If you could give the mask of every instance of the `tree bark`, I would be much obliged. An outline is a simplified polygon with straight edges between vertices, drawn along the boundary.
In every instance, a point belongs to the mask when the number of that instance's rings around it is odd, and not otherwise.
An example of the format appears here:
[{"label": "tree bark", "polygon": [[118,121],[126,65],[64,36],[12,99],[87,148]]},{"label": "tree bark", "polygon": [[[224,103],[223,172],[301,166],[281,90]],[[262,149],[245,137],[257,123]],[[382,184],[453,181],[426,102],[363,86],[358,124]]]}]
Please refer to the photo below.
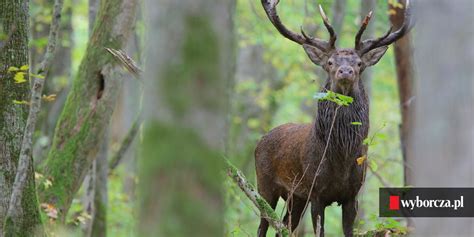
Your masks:
[{"label": "tree bark", "polygon": [[[91,165],[85,177],[82,185],[85,192],[82,199],[84,210],[91,218],[86,220],[82,225],[82,229],[85,236],[87,237],[91,236],[92,232],[92,227],[96,211],[95,202],[95,198],[97,170],[97,159],[101,156],[103,152],[99,152],[98,157],[93,160]],[[97,12],[99,5],[99,0],[88,0],[88,26],[89,38],[92,34],[96,18],[97,16]],[[102,143],[109,143],[105,139],[108,136],[104,136],[104,140],[98,141]]]},{"label": "tree bark", "polygon": [[223,236],[224,230],[222,189],[223,171],[222,154],[227,133],[225,125],[228,116],[230,87],[233,76],[234,51],[232,18],[235,2],[214,0],[159,0],[148,0],[145,7],[149,20],[149,41],[145,50],[148,54],[144,75],[145,82],[144,107],[144,130],[140,158],[140,197],[141,201],[139,227],[141,236]]},{"label": "tree bark", "polygon": [[[415,82],[416,97],[415,104],[416,112],[413,136],[409,148],[414,150],[412,165],[412,185],[416,187],[474,187],[474,145],[474,124],[471,120],[474,116],[474,84],[473,80],[474,70],[474,28],[471,24],[474,20],[474,3],[470,0],[447,1],[441,0],[416,0],[417,6],[416,10],[417,18],[415,43],[416,47],[415,57],[417,66],[416,70],[419,77]],[[474,236],[474,218],[413,218],[415,229],[413,236]]]},{"label": "tree bark", "polygon": [[17,163],[19,158],[22,143],[23,133],[25,127],[28,114],[28,106],[13,103],[13,100],[24,101],[28,101],[30,92],[29,83],[24,83],[16,84],[13,78],[14,73],[7,72],[9,67],[19,67],[24,65],[28,65],[28,1],[20,0],[19,1],[9,2],[4,1],[0,3],[0,21],[3,28],[3,33],[7,38],[1,43],[0,56],[0,93],[3,97],[0,101],[0,208],[0,233],[4,233],[3,225],[7,220],[9,224],[9,228],[8,232],[18,236],[31,236],[35,234],[41,234],[41,223],[35,189],[33,165],[31,161],[28,167],[25,187],[22,191],[21,199],[18,208],[17,214],[6,220],[6,217],[16,172]]},{"label": "tree bark", "polygon": [[[346,14],[346,10],[347,0],[335,0],[332,7],[332,13],[333,15],[331,23],[336,33],[337,34],[342,35],[342,31],[344,20],[344,18]],[[338,41],[336,41],[336,45],[338,45]]]},{"label": "tree bark", "polygon": [[107,236],[107,221],[108,191],[108,163],[109,139],[109,132],[106,132],[104,137],[99,155],[96,159],[95,163],[95,177],[94,179],[95,183],[94,188],[95,188],[93,201],[94,211],[92,216],[91,235],[89,236]]},{"label": "tree bark", "polygon": [[87,50],[69,94],[66,103],[55,130],[52,146],[44,166],[44,173],[46,177],[50,177],[53,184],[48,189],[40,188],[40,198],[42,202],[51,204],[59,210],[59,221],[64,221],[74,195],[79,188],[92,162],[98,154],[102,138],[111,116],[117,97],[117,92],[121,85],[121,80],[113,74],[115,61],[111,55],[107,53],[104,47],[120,49],[124,46],[134,24],[137,0],[103,0],[97,15],[98,20],[90,39]]},{"label": "tree bark", "polygon": [[[410,141],[410,134],[413,129],[414,113],[414,103],[412,103],[414,99],[413,88],[415,80],[414,77],[414,71],[411,40],[411,34],[409,33],[394,43],[394,49],[398,86],[400,106],[401,115],[400,134],[400,140],[403,158],[404,176],[404,185],[407,186],[412,184],[412,175],[409,164],[413,161],[413,153],[407,149],[407,145]],[[404,8],[395,7],[389,3],[389,9],[394,11],[395,14],[390,14],[390,20],[395,29],[401,27],[404,21]],[[405,6],[405,0],[399,2]]]}]

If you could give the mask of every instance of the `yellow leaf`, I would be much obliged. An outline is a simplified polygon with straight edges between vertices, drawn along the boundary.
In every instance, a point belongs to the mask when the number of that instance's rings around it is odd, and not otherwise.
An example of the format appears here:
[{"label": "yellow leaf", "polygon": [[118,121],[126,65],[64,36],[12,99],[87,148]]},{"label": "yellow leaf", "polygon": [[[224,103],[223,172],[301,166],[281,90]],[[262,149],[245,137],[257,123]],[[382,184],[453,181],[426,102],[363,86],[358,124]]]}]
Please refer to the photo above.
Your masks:
[{"label": "yellow leaf", "polygon": [[55,100],[56,98],[56,94],[53,94],[49,95],[43,95],[42,99],[47,102],[51,102]]},{"label": "yellow leaf", "polygon": [[390,15],[395,15],[398,13],[393,9],[389,9],[391,10],[388,10],[387,14]]},{"label": "yellow leaf", "polygon": [[30,68],[29,67],[28,65],[24,65],[19,68],[21,69],[19,70],[26,71]]},{"label": "yellow leaf", "polygon": [[43,175],[37,172],[35,172],[35,180],[37,180],[43,178]]},{"label": "yellow leaf", "polygon": [[16,67],[11,66],[11,67],[8,68],[8,72],[12,72],[20,70]]},{"label": "yellow leaf", "polygon": [[367,158],[365,155],[364,156],[357,158],[356,161],[359,166],[362,165]]},{"label": "yellow leaf", "polygon": [[27,101],[22,100],[24,101],[22,101],[15,100],[11,101],[15,104],[17,104],[24,105],[22,104],[26,105],[28,105],[31,104]]},{"label": "yellow leaf", "polygon": [[27,82],[27,80],[26,80],[24,75],[26,74],[23,72],[18,72],[14,75],[14,79],[15,83],[19,84],[22,83]]},{"label": "yellow leaf", "polygon": [[46,179],[43,184],[44,184],[45,188],[46,189],[47,189],[52,186],[52,182],[48,179]]}]

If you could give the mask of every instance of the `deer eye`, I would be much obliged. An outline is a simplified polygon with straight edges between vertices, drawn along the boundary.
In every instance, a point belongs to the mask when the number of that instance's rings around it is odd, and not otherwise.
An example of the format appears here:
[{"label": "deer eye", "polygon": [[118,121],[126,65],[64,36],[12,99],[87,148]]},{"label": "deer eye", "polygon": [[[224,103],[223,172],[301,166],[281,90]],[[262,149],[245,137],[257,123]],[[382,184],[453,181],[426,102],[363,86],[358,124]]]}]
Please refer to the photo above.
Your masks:
[{"label": "deer eye", "polygon": [[359,68],[362,64],[361,62],[358,62],[357,66],[358,65]]},{"label": "deer eye", "polygon": [[328,65],[330,66],[334,64],[333,63],[332,61],[328,61]]}]

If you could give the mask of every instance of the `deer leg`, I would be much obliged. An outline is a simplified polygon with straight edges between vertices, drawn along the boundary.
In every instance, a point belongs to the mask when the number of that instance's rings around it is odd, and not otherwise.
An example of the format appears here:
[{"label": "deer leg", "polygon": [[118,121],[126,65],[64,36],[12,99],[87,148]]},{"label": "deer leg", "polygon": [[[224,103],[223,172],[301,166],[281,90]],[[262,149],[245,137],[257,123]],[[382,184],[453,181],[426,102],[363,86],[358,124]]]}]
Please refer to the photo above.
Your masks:
[{"label": "deer leg", "polygon": [[[259,194],[266,200],[273,210],[276,206],[278,201],[279,195],[276,193],[268,193],[264,192]],[[266,234],[269,226],[269,222],[264,218],[262,217],[260,221],[260,224],[258,228],[258,237],[266,237]]]},{"label": "deer leg", "polygon": [[299,223],[302,211],[303,211],[305,204],[306,200],[295,196],[294,197],[293,195],[292,200],[289,201],[288,209],[285,216],[283,220],[285,225],[293,232],[297,227]]},{"label": "deer leg", "polygon": [[[319,201],[315,201],[311,202],[311,213],[313,228],[316,235],[319,227],[319,233],[320,233],[319,237],[324,237],[324,216],[325,206],[321,203]],[[319,220],[320,220],[318,224],[318,216],[320,217]]]},{"label": "deer leg", "polygon": [[342,209],[343,214],[342,218],[343,226],[343,230],[345,237],[352,237],[353,235],[353,226],[357,213],[357,200],[351,200],[344,203],[343,202]]}]

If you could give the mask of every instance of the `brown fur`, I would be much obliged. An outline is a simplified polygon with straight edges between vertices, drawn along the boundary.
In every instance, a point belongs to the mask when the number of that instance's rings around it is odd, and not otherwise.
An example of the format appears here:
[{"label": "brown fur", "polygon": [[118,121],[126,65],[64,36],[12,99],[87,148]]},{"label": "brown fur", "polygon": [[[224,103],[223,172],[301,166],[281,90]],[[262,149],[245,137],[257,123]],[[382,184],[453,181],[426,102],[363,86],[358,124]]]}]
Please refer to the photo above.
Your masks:
[{"label": "brown fur", "polygon": [[[256,148],[255,153],[258,189],[263,198],[274,208],[279,198],[287,199],[290,192],[294,190],[291,218],[292,229],[296,228],[307,198],[318,166],[322,158],[337,105],[332,102],[318,102],[318,108],[315,121],[311,124],[295,124],[291,123],[278,126],[262,137]],[[321,173],[318,177],[310,198],[312,208],[313,226],[317,215],[321,215],[321,223],[324,224],[324,208],[334,202],[342,203],[344,214],[347,220],[343,225],[346,235],[352,235],[352,224],[356,214],[356,196],[362,184],[366,165],[358,166],[355,159],[367,154],[367,147],[362,144],[368,133],[369,125],[369,112],[368,101],[361,82],[348,95],[354,98],[354,102],[348,107],[339,107],[327,149],[325,162],[321,165]],[[259,236],[264,236],[268,227],[266,220],[262,219],[259,229]],[[355,121],[362,122],[362,126],[350,125]],[[290,214],[286,214],[284,221],[288,224]],[[330,88],[330,80],[328,79],[325,90]],[[322,227],[321,231],[324,236],[324,228]]]}]

